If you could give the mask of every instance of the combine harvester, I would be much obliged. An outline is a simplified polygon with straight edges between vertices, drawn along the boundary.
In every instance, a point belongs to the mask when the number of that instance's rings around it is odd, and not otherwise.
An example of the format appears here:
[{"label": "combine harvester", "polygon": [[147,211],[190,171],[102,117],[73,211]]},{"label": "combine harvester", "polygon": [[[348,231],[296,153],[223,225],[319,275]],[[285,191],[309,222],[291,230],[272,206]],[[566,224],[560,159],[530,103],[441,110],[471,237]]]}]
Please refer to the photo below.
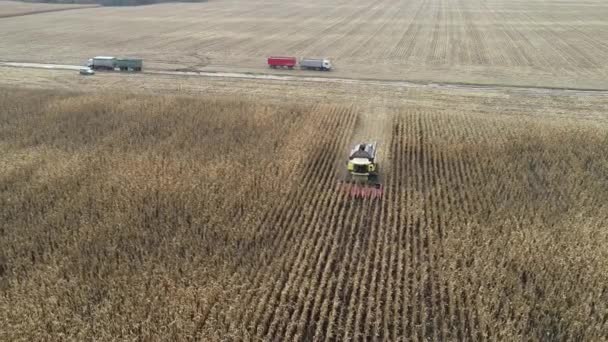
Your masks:
[{"label": "combine harvester", "polygon": [[379,178],[378,165],[376,161],[376,142],[370,143],[362,143],[355,145],[349,155],[349,159],[347,165],[347,173],[346,178],[342,184],[342,189],[348,193],[351,197],[358,198],[381,198],[383,193],[383,188]]}]

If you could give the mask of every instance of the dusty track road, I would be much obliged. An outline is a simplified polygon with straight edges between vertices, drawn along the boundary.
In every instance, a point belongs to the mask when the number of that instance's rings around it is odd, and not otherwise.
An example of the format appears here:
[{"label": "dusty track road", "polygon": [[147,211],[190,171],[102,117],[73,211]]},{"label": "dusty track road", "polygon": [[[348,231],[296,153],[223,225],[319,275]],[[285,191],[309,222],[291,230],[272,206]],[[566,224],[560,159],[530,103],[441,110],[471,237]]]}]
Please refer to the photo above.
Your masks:
[{"label": "dusty track road", "polygon": [[[199,71],[195,72],[185,71],[175,71],[155,69],[149,69],[141,74],[148,75],[164,75],[187,76],[261,80],[282,81],[315,82],[322,83],[357,84],[391,86],[405,88],[450,89],[496,91],[500,91],[509,90],[518,93],[548,95],[574,95],[578,94],[608,96],[608,89],[588,89],[561,87],[529,87],[497,84],[495,85],[460,83],[417,82],[405,80],[400,81],[380,80],[361,78],[342,78],[327,76],[301,76],[253,73],[223,72],[209,72]],[[52,69],[57,70],[79,70],[83,66],[60,64],[50,64],[1,61],[0,66],[20,68]]]},{"label": "dusty track road", "polygon": [[608,122],[608,93],[602,92],[550,91],[546,93],[536,90],[532,92],[512,88],[446,87],[436,88],[420,86],[401,86],[397,83],[385,82],[314,82],[267,79],[192,76],[186,75],[107,72],[99,73],[92,77],[80,76],[77,71],[52,68],[19,68],[0,65],[0,87],[8,88],[55,89],[92,93],[173,94],[211,97],[224,97],[283,103],[332,104],[352,105],[362,112],[379,105],[391,112],[393,108],[407,107],[412,110],[417,108],[445,113],[456,109],[469,113],[553,119],[566,119],[578,121]]}]

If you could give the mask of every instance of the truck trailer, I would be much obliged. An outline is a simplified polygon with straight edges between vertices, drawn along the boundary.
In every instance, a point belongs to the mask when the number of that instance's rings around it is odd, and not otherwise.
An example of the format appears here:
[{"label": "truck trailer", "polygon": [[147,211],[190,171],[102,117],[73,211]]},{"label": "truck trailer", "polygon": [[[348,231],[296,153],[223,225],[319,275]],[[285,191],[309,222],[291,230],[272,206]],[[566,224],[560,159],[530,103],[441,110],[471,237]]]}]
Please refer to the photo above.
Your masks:
[{"label": "truck trailer", "polygon": [[117,69],[121,71],[142,71],[143,67],[143,60],[135,58],[119,58],[107,56],[97,56],[93,58],[88,60],[87,66],[94,70],[115,70]]},{"label": "truck trailer", "polygon": [[300,61],[300,68],[303,69],[315,70],[328,71],[332,69],[332,65],[330,60],[326,58],[302,58]]},{"label": "truck trailer", "polygon": [[297,62],[297,58],[295,57],[273,56],[269,57],[268,57],[267,61],[268,65],[272,68],[286,67],[290,69],[292,69],[296,66]]},{"label": "truck trailer", "polygon": [[117,58],[116,61],[115,67],[119,69],[121,71],[141,71],[143,66],[143,62],[142,59],[128,58]]}]

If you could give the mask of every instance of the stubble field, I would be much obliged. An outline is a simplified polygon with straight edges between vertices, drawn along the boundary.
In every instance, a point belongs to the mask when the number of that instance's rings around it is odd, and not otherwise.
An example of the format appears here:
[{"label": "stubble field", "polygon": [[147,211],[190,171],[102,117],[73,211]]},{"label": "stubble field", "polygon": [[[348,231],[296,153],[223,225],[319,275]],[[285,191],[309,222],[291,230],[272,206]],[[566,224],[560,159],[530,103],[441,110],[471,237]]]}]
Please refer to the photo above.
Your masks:
[{"label": "stubble field", "polygon": [[[334,76],[360,78],[401,79],[459,83],[504,84],[608,89],[608,69],[606,62],[608,55],[608,3],[600,0],[569,1],[449,0],[413,0],[333,1],[223,0],[197,4],[170,4],[125,8],[97,8],[0,19],[0,47],[2,60],[80,64],[93,55],[122,55],[143,57],[148,68],[169,70],[174,69],[255,72],[267,72],[265,57],[269,55],[322,56],[332,57],[336,66]],[[292,71],[297,74],[312,72]]]},{"label": "stubble field", "polygon": [[607,202],[608,126],[599,120],[469,112],[457,106],[439,111],[419,106],[385,106],[374,130],[385,127],[380,163],[385,181],[383,198],[353,199],[339,187],[338,179],[350,141],[369,131],[367,109],[357,105],[282,103],[222,98],[132,95],[112,93],[86,94],[1,88],[0,95],[0,297],[0,340],[108,339],[277,340],[583,340],[596,341],[608,336]]}]

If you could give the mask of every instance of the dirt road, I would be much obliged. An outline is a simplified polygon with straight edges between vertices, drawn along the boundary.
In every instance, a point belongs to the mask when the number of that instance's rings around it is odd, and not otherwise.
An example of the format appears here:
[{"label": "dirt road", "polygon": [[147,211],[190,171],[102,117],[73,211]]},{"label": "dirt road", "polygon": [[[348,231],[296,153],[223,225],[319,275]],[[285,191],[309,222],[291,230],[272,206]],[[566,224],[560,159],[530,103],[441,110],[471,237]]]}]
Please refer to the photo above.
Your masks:
[{"label": "dirt road", "polygon": [[[362,84],[369,85],[390,86],[404,88],[449,89],[496,91],[502,92],[506,90],[518,93],[548,95],[576,95],[578,94],[608,96],[608,89],[590,89],[546,87],[528,87],[496,84],[498,85],[454,83],[416,82],[405,80],[398,81],[369,79],[363,78],[340,78],[323,75],[313,77],[307,76],[280,75],[276,74],[246,73],[230,72],[176,71],[155,69],[149,69],[141,74],[148,75],[166,75],[207,77],[241,79],[308,82],[350,84]],[[52,69],[59,70],[79,70],[83,66],[60,64],[47,64],[22,62],[0,61],[0,66],[22,68]]]}]

